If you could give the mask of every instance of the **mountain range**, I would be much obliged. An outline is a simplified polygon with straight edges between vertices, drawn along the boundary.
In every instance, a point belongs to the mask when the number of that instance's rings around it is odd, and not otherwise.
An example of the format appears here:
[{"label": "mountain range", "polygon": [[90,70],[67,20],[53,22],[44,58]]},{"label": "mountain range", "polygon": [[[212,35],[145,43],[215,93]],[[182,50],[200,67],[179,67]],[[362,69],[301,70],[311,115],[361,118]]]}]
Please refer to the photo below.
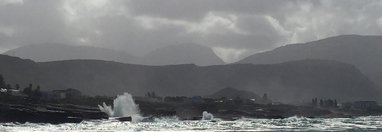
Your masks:
[{"label": "mountain range", "polygon": [[358,68],[380,87],[382,88],[382,36],[371,36],[349,35],[341,35],[307,43],[293,44],[288,45],[277,48],[273,50],[255,54],[244,59],[236,63],[269,64],[273,64],[297,60],[310,59],[316,59],[333,60],[351,64]]},{"label": "mountain range", "polygon": [[310,101],[313,97],[326,98],[334,98],[340,101],[378,99],[380,94],[375,85],[353,65],[335,61],[321,60],[306,60],[292,61],[284,63],[256,65],[252,64],[239,64],[208,66],[197,66],[192,64],[161,66],[151,66],[127,64],[110,61],[92,60],[75,60],[44,62],[35,62],[31,60],[8,56],[4,55],[0,55],[0,72],[8,82],[14,85],[17,83],[24,87],[31,83],[35,85],[40,85],[42,90],[48,90],[72,88],[78,89],[87,95],[102,95],[113,96],[126,92],[132,93],[134,95],[143,95],[149,91],[154,91],[159,95],[166,96],[170,95],[175,96],[183,95],[187,96],[202,95],[200,96],[210,95],[223,88],[230,87],[240,90],[245,90],[260,94],[267,93],[273,100],[287,102]]},{"label": "mountain range", "polygon": [[30,59],[39,62],[57,61],[64,60],[83,59],[102,60],[113,61],[127,63],[133,63],[131,64],[139,63],[139,58],[128,53],[121,51],[103,48],[90,46],[80,46],[61,44],[38,44],[36,45],[29,45],[20,47],[7,51],[3,54],[22,58],[26,59]]},{"label": "mountain range", "polygon": [[47,90],[75,88],[88,95],[102,95],[113,96],[127,91],[136,95],[142,95],[149,91],[154,91],[162,96],[173,95],[182,95],[191,96],[196,95],[207,96],[223,88],[230,87],[240,90],[248,91],[260,94],[266,93],[277,100],[287,102],[294,102],[311,99],[315,97],[322,98],[334,98],[340,100],[364,100],[379,99],[382,83],[382,36],[341,35],[311,42],[287,45],[268,51],[255,54],[233,64],[221,65],[225,63],[208,47],[195,44],[174,45],[160,48],[143,57],[133,56],[125,52],[95,47],[63,45],[61,44],[35,45],[20,47],[9,51],[0,56],[0,73],[13,84],[20,83],[23,87],[30,83],[41,85],[42,89]]},{"label": "mountain range", "polygon": [[7,51],[3,54],[22,58],[29,59],[39,62],[58,61],[63,60],[84,59],[99,60],[114,61],[124,63],[134,64],[155,65],[165,65],[188,64],[194,64],[202,66],[211,65],[218,65],[225,64],[212,50],[211,48],[204,46],[191,43],[187,43],[189,44],[172,45],[159,48],[142,57],[134,56],[126,52],[122,51],[96,47],[88,46],[78,46],[63,44],[41,44],[24,46],[14,49]]}]

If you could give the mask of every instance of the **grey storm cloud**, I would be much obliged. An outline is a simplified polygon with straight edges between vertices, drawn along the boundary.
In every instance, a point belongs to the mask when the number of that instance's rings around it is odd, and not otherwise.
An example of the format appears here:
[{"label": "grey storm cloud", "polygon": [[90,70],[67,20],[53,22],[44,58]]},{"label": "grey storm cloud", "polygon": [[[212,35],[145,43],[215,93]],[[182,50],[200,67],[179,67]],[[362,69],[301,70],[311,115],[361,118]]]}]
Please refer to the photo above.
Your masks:
[{"label": "grey storm cloud", "polygon": [[90,45],[115,49],[124,50],[136,55],[143,55],[157,48],[170,45],[179,44],[195,43],[211,47],[215,53],[227,62],[231,62],[256,52],[267,50],[286,44],[311,41],[337,35],[345,34],[382,35],[382,1],[376,0],[255,0],[161,0],[28,0],[0,0],[0,50],[4,51],[24,45],[34,44],[61,43],[77,45]]}]

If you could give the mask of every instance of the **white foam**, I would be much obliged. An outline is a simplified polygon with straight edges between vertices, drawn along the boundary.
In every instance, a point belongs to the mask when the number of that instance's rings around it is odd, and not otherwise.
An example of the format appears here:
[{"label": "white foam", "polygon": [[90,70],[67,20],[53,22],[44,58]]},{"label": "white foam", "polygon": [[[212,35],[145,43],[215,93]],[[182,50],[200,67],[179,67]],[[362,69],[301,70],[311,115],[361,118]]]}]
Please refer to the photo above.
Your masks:
[{"label": "white foam", "polygon": [[208,111],[203,111],[202,116],[202,120],[213,120],[214,117],[213,114],[206,112]]},{"label": "white foam", "polygon": [[118,95],[116,99],[114,99],[113,103],[113,107],[106,105],[106,103],[103,103],[101,107],[101,105],[98,105],[100,110],[105,113],[110,117],[127,117],[131,116],[134,123],[142,120],[143,119],[139,111],[139,107],[138,106],[134,101],[132,97],[128,92],[127,94],[127,92],[122,95]]},{"label": "white foam", "polygon": [[34,123],[27,123],[23,124],[13,123],[0,123],[0,131],[353,131],[382,131],[382,117],[378,116],[367,116],[369,117],[349,118],[317,118],[313,119],[301,117],[294,117],[282,119],[257,119],[245,118],[234,121],[226,121],[218,120],[213,122],[200,120],[198,121],[183,121],[179,120],[175,117],[159,118],[151,122],[120,122],[116,120],[102,120],[84,121],[80,123],[68,123],[53,125],[54,124]]}]

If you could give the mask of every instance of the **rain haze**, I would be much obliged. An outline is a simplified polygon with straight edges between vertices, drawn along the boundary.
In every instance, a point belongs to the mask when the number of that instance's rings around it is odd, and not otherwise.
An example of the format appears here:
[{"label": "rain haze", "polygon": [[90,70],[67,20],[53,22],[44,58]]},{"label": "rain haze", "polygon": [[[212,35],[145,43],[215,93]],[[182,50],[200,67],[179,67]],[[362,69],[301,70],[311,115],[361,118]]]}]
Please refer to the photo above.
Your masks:
[{"label": "rain haze", "polygon": [[156,49],[170,45],[187,44],[191,43],[211,47],[216,55],[228,63],[237,61],[254,53],[269,50],[285,44],[306,42],[343,34],[378,35],[382,34],[382,1],[376,0],[267,0],[243,0],[239,2],[230,0],[168,0],[162,1],[142,0],[24,0],[0,0],[0,51],[2,52],[22,46],[37,44],[60,44],[93,46],[124,51],[135,56],[143,56]]},{"label": "rain haze", "polygon": [[0,131],[382,131],[382,0],[0,0]]}]

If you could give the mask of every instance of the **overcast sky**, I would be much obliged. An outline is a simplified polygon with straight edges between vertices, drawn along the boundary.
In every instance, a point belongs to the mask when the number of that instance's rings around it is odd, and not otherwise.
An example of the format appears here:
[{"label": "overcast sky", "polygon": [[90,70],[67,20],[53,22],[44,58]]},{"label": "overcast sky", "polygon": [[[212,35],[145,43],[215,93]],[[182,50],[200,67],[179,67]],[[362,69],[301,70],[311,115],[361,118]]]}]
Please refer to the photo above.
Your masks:
[{"label": "overcast sky", "polygon": [[314,0],[310,1],[290,0],[0,0],[0,52],[24,45],[35,44],[57,43],[77,45],[91,45],[115,49],[123,50],[135,55],[143,55],[152,50],[164,46],[178,44],[194,43],[211,47],[224,61],[231,62],[255,52],[267,50],[283,45],[291,43],[305,42],[342,34],[382,35],[382,0]]}]

